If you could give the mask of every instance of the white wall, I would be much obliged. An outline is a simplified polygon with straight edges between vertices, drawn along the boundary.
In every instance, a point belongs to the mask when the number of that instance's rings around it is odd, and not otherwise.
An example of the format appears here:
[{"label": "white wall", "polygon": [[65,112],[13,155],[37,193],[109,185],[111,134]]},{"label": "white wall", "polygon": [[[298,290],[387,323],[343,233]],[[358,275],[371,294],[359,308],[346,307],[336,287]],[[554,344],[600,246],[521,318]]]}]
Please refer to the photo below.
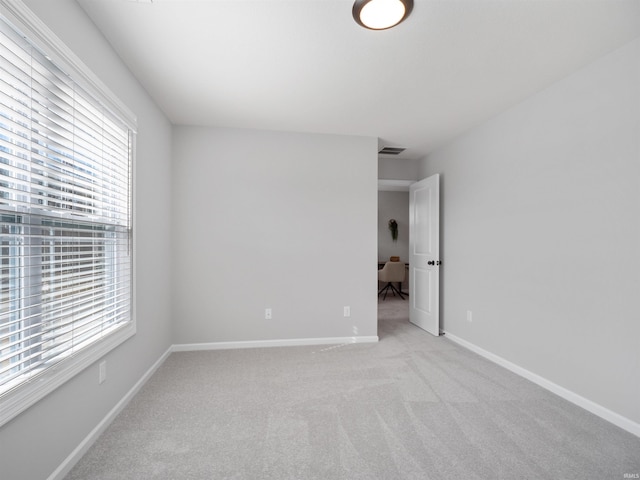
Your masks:
[{"label": "white wall", "polygon": [[[402,261],[408,262],[409,212],[409,192],[379,191],[378,196],[378,260],[388,260],[391,255],[400,256]],[[389,180],[403,180],[416,181],[420,179],[419,174],[420,161],[415,160],[396,158],[379,158],[378,163],[378,179]],[[388,220],[395,217],[399,224],[399,234],[397,242],[393,242],[388,227]]]},{"label": "white wall", "polygon": [[418,177],[419,172],[420,162],[416,160],[405,159],[389,157],[383,157],[378,160],[378,179],[397,180],[411,180],[416,181],[421,179]]},{"label": "white wall", "polygon": [[[391,256],[399,256],[401,261],[408,262],[409,258],[409,192],[378,191],[378,259],[381,261],[388,261]],[[388,225],[389,219],[395,219],[398,224],[398,236],[397,241],[393,241]]]},{"label": "white wall", "polygon": [[171,127],[167,120],[117,57],[74,0],[25,0],[26,4],[65,42],[138,117],[137,162],[135,173],[136,262],[137,334],[107,355],[107,381],[99,386],[97,364],[90,367],[0,429],[0,478],[10,480],[26,479],[35,480],[47,478],[66,458],[167,349],[171,343],[170,314],[170,274],[169,270],[170,244],[169,238],[171,189],[170,176]]},{"label": "white wall", "polygon": [[[376,285],[377,142],[376,138],[285,133],[213,128],[175,127],[173,141],[174,294],[173,298],[174,340],[177,344],[317,338],[353,336],[355,326],[359,336],[377,336]],[[267,307],[273,310],[273,320],[265,320],[264,311]],[[343,306],[351,306],[351,318],[343,318]]]},{"label": "white wall", "polygon": [[[464,135],[428,157],[420,170],[421,177],[442,173],[443,316],[445,330],[635,422],[640,424],[640,321],[637,304],[640,280],[640,43],[638,39]],[[466,322],[466,310],[473,311],[473,323]]]}]

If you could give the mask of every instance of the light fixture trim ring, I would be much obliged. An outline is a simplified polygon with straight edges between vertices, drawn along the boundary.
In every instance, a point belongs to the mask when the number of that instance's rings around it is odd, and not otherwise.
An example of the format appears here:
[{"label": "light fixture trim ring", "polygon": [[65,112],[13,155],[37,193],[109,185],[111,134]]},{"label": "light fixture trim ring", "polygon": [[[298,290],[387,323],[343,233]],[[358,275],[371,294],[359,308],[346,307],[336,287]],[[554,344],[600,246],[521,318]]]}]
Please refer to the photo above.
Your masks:
[{"label": "light fixture trim ring", "polygon": [[404,21],[410,14],[413,8],[414,0],[397,0],[404,6],[405,10],[404,15],[396,22],[390,25],[380,28],[375,28],[365,24],[361,18],[362,9],[370,3],[376,0],[355,0],[352,10],[352,14],[354,19],[358,24],[364,28],[371,30],[384,30],[392,28],[398,25]]}]

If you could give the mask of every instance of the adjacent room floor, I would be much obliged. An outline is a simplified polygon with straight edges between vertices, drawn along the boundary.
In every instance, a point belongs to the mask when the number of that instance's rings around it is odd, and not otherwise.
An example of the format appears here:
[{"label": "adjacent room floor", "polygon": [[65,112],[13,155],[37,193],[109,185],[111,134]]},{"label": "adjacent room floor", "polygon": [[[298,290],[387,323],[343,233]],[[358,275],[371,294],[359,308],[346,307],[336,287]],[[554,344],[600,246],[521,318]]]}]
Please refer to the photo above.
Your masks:
[{"label": "adjacent room floor", "polygon": [[67,480],[178,479],[347,479],[537,479],[623,479],[625,474],[640,474],[640,439],[571,404],[524,379],[442,338],[433,337],[408,323],[407,302],[389,296],[379,307],[379,343],[173,353],[70,473]]}]

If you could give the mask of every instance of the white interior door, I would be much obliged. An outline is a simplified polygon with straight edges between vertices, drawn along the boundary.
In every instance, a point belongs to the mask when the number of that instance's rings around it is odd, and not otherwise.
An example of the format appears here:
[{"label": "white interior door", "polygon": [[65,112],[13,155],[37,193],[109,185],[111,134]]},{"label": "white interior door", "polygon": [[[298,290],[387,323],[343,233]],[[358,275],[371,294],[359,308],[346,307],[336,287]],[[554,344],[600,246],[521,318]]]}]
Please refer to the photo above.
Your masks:
[{"label": "white interior door", "polygon": [[410,322],[436,336],[440,336],[439,301],[439,272],[440,268],[439,249],[439,173],[410,185],[410,233],[409,237],[410,307]]}]

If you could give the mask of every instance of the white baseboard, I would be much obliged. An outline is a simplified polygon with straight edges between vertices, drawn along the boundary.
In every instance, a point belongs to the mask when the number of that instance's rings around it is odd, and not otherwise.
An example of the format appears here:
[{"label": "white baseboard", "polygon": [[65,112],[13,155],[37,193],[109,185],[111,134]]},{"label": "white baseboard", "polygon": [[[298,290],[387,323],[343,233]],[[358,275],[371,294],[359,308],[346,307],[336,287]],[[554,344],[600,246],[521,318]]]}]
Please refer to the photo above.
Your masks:
[{"label": "white baseboard", "polygon": [[378,336],[359,336],[355,337],[340,337],[318,338],[287,339],[273,340],[243,341],[184,344],[174,344],[171,351],[175,352],[210,350],[237,349],[294,346],[330,345],[341,344],[364,343],[374,343],[379,341]]},{"label": "white baseboard", "polygon": [[62,480],[105,430],[115,418],[138,392],[141,388],[166,359],[172,351],[170,347],[145,373],[127,393],[100,422],[46,480]]},{"label": "white baseboard", "polygon": [[493,362],[527,379],[553,393],[578,406],[627,431],[639,437],[640,437],[640,424],[633,421],[571,391],[548,380],[511,362],[450,333],[445,331],[445,337],[465,348],[472,351]]}]

